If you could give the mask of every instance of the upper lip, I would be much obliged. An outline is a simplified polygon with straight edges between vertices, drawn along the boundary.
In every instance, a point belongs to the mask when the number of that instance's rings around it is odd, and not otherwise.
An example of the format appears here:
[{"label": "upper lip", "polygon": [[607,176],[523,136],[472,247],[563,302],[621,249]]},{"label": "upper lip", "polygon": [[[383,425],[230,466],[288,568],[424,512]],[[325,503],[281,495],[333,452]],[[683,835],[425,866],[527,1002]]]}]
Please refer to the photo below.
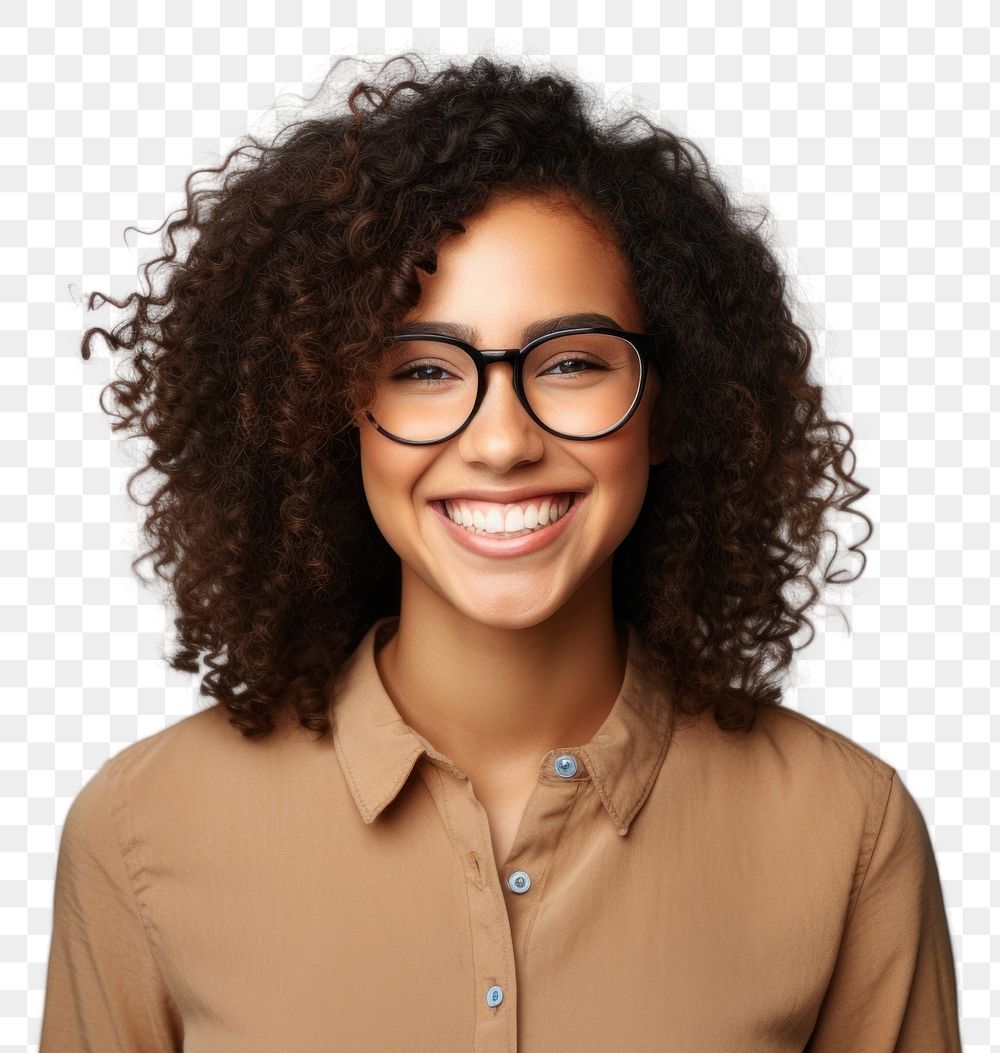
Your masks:
[{"label": "upper lip", "polygon": [[583,491],[566,488],[553,488],[526,487],[509,491],[471,490],[440,496],[435,500],[444,501],[467,499],[487,501],[502,504],[515,503],[538,497],[544,497],[559,494],[579,493]]}]

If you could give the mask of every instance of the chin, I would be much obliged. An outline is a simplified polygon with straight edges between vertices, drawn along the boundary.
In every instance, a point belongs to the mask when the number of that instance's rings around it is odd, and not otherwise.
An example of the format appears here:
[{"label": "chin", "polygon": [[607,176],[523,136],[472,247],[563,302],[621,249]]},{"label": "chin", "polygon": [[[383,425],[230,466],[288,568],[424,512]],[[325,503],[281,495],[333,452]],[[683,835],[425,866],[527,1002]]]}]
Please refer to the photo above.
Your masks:
[{"label": "chin", "polygon": [[473,605],[465,601],[453,604],[458,611],[470,620],[487,627],[502,630],[514,630],[529,629],[543,623],[555,615],[562,608],[563,604],[550,598],[547,602],[539,603],[537,598],[520,603],[516,597],[505,596],[494,599],[485,598]]}]

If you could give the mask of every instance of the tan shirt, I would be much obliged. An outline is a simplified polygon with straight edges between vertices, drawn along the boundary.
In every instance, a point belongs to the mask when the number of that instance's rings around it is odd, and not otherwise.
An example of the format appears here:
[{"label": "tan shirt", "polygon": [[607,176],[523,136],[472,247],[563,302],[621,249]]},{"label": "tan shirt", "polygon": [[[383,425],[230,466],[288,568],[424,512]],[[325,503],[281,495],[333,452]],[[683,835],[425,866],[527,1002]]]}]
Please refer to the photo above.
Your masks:
[{"label": "tan shirt", "polygon": [[106,762],[77,795],[66,818],[58,861],[41,1053],[185,1050],[193,1053],[347,1051],[585,1051],[941,1053],[960,1050],[955,973],[938,872],[923,815],[893,768],[838,733],[788,709],[764,710],[750,735],[718,731],[710,717],[683,719],[637,667],[642,641],[629,626],[629,663],[620,694],[604,725],[588,744],[564,744],[541,757],[538,778],[505,864],[495,867],[488,819],[464,774],[403,722],[377,676],[375,633],[396,621],[384,618],[372,627],[341,674],[334,701],[335,736],[318,742],[290,720],[265,741],[246,741],[216,705],[130,746]]}]

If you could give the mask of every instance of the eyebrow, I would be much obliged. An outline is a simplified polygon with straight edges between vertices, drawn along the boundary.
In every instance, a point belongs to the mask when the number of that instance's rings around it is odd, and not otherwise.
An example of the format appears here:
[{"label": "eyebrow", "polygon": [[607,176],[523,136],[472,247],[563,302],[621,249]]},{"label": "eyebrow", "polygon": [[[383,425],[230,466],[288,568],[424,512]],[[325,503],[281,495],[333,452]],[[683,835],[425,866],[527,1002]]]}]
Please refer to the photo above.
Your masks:
[{"label": "eyebrow", "polygon": [[[607,315],[591,312],[564,315],[534,321],[523,329],[521,335],[522,346],[547,333],[562,329],[593,327],[606,327],[625,330],[623,326]],[[434,334],[454,337],[475,346],[479,344],[480,334],[474,327],[462,324],[431,320],[405,322],[398,327],[397,334],[429,335]]]}]

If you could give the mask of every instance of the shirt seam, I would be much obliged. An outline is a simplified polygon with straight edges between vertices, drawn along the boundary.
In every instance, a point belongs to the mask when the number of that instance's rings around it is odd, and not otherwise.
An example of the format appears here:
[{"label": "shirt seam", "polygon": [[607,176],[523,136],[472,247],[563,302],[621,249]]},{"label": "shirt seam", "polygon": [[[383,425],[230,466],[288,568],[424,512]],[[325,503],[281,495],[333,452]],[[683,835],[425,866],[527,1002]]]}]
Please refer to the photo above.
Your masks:
[{"label": "shirt seam", "polygon": [[[106,764],[109,790],[108,798],[104,803],[106,815],[109,819],[117,855],[127,886],[130,900],[142,926],[145,949],[163,988],[177,1012],[177,1016],[183,1023],[183,1018],[163,974],[162,966],[153,948],[150,935],[155,929],[154,923],[147,917],[138,898],[133,882],[134,875],[127,861],[128,853],[123,846],[120,827],[125,826],[133,843],[140,843],[127,819],[124,797],[124,775],[118,764],[113,763],[114,758]],[[144,989],[142,995],[151,1022],[156,1025],[156,1014]]]},{"label": "shirt seam", "polygon": [[[792,717],[820,735],[826,741],[838,747],[866,765],[870,779],[869,802],[866,811],[864,828],[857,858],[845,923],[845,930],[851,921],[862,891],[885,819],[894,783],[897,777],[895,769],[869,750],[834,731],[817,720],[788,707],[782,706],[779,711]],[[877,824],[872,821],[872,804],[876,800],[879,784],[886,785],[884,797],[881,802]]]},{"label": "shirt seam", "polygon": [[[868,855],[867,859],[863,865],[863,871],[857,884],[857,890],[853,898],[853,902],[850,906],[845,925],[845,931],[850,923],[862,893],[879,840],[884,825],[897,775],[896,771],[892,769],[884,802],[881,808],[881,812]],[[877,778],[877,772],[873,772],[873,784]]]}]

